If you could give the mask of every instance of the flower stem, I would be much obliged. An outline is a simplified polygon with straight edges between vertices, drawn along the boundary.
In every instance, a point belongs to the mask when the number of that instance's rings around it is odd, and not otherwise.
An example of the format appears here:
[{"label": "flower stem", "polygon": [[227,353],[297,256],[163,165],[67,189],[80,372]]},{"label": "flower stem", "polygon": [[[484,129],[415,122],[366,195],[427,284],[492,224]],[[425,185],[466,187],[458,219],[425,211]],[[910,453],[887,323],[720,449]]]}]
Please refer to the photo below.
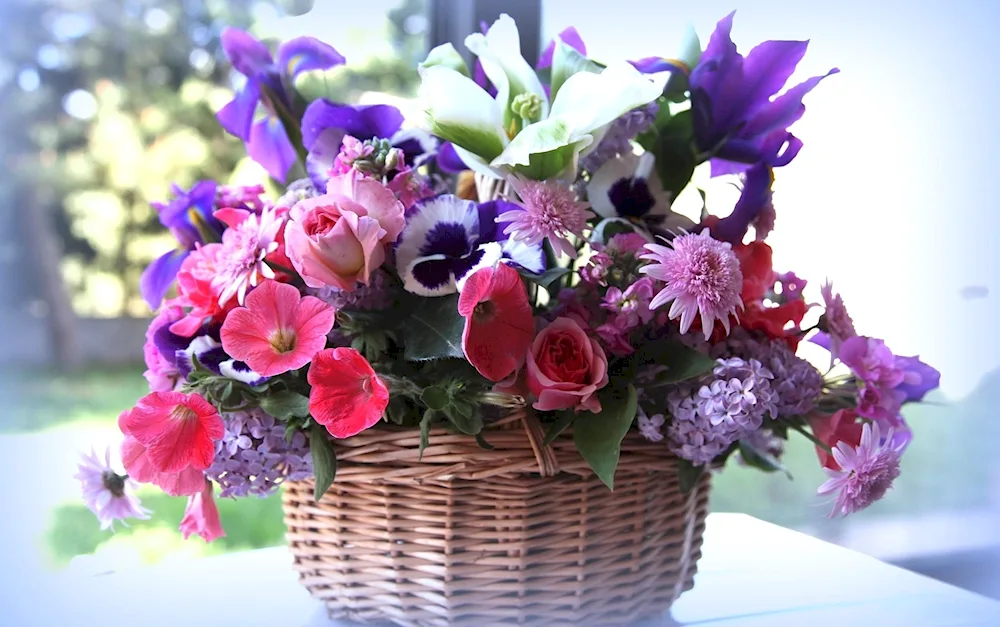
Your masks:
[{"label": "flower stem", "polygon": [[791,427],[800,433],[814,444],[829,453],[833,453],[831,447],[821,441],[812,434],[807,431],[801,426],[797,424],[790,424]]}]

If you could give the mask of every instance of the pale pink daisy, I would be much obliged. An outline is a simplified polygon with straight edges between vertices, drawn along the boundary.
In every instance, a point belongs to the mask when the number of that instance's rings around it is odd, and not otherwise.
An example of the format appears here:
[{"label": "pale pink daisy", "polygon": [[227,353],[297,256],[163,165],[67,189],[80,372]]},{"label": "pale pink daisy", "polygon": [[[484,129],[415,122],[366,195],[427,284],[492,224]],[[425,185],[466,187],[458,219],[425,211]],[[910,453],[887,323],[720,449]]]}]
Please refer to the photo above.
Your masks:
[{"label": "pale pink daisy", "polygon": [[[222,235],[222,249],[218,254],[216,269],[218,273],[212,283],[212,287],[219,292],[219,303],[222,307],[235,295],[239,303],[243,304],[247,291],[260,283],[264,279],[274,279],[275,273],[265,262],[265,257],[279,248],[278,235],[285,221],[269,207],[260,214],[240,212],[241,221],[227,221],[229,226]],[[234,216],[238,215],[236,211],[231,211]]]},{"label": "pale pink daisy", "polygon": [[534,246],[547,238],[556,252],[565,254],[571,258],[576,258],[576,249],[568,237],[573,236],[582,239],[589,219],[596,216],[588,209],[589,203],[577,201],[575,193],[570,187],[562,184],[533,181],[517,175],[512,175],[507,180],[521,202],[515,202],[519,209],[506,211],[495,218],[498,224],[509,223],[503,231],[513,239]]},{"label": "pale pink daisy", "polygon": [[852,319],[848,313],[840,294],[833,294],[832,285],[828,280],[821,288],[826,310],[824,315],[830,340],[830,352],[834,357],[838,357],[841,344],[845,341],[857,335]]},{"label": "pale pink daisy", "polygon": [[139,499],[132,493],[136,486],[127,476],[119,475],[111,468],[110,448],[105,451],[103,462],[92,448],[90,455],[82,455],[75,478],[80,480],[85,504],[93,512],[100,522],[102,530],[110,529],[114,531],[114,521],[119,520],[123,521],[127,518],[145,520],[149,518],[150,512],[141,506]]},{"label": "pale pink daisy", "polygon": [[707,229],[698,234],[685,234],[674,237],[670,247],[654,244],[645,244],[646,253],[639,257],[650,262],[639,271],[667,284],[653,299],[649,306],[652,311],[673,300],[668,315],[670,319],[680,318],[680,333],[685,334],[693,325],[696,315],[700,315],[702,330],[706,339],[710,337],[716,320],[720,321],[728,335],[730,328],[729,317],[744,307],[741,297],[743,279],[740,264],[729,243],[713,239]]},{"label": "pale pink daisy", "polygon": [[877,423],[864,423],[860,442],[856,448],[841,440],[832,450],[833,457],[839,466],[839,470],[823,468],[830,478],[818,488],[817,495],[837,493],[831,517],[850,514],[863,510],[884,496],[900,473],[899,463],[902,447],[891,428],[883,440]]}]

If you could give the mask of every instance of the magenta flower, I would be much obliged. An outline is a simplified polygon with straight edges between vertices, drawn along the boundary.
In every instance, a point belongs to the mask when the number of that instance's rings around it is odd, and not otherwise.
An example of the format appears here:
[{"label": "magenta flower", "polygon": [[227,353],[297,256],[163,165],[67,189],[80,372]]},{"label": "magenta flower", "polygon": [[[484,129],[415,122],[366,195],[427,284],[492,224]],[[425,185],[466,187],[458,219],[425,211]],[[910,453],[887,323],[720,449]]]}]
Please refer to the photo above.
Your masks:
[{"label": "magenta flower", "polygon": [[264,279],[274,279],[275,273],[265,262],[265,257],[279,249],[278,235],[285,221],[272,210],[265,210],[259,215],[243,211],[226,210],[225,218],[234,218],[229,221],[229,228],[224,232],[222,240],[223,249],[218,253],[217,266],[218,273],[212,283],[212,288],[219,292],[219,305],[224,305],[235,295],[239,303],[243,304],[248,290],[256,286]]},{"label": "magenta flower", "polygon": [[561,184],[535,181],[513,174],[508,180],[520,200],[517,209],[504,212],[495,219],[497,223],[510,222],[503,232],[513,239],[533,246],[537,245],[544,239],[548,239],[554,250],[576,259],[576,249],[568,237],[573,236],[582,239],[589,219],[594,217],[587,203],[578,201],[571,188]]},{"label": "magenta flower", "polygon": [[155,337],[162,328],[184,319],[184,311],[179,306],[164,306],[151,322],[146,333],[143,351],[147,369],[144,373],[151,392],[174,391],[182,381],[181,374],[175,363],[165,358],[156,344]]},{"label": "magenta flower", "polygon": [[127,518],[145,520],[149,518],[150,512],[141,506],[140,500],[132,493],[137,485],[126,476],[119,475],[111,468],[110,449],[106,449],[103,462],[92,448],[90,455],[83,455],[75,478],[80,480],[84,501],[87,507],[93,512],[100,522],[102,530],[114,529],[114,522],[118,520],[123,521]]},{"label": "magenta flower", "polygon": [[267,281],[248,295],[246,307],[235,309],[228,315],[221,329],[221,338],[224,350],[235,359],[245,362],[253,371],[268,377],[299,369],[309,363],[318,352],[325,348],[327,337],[333,326],[335,313],[332,307],[312,295],[303,297],[295,287],[273,281]]},{"label": "magenta flower", "polygon": [[900,473],[899,465],[901,450],[900,443],[890,428],[884,439],[880,438],[880,431],[877,423],[864,423],[859,445],[855,448],[844,442],[840,441],[832,451],[833,456],[839,466],[839,470],[823,468],[830,478],[818,488],[817,495],[837,494],[831,516],[846,515],[863,510],[884,496]]},{"label": "magenta flower", "polygon": [[193,534],[201,536],[207,544],[226,535],[221,524],[219,514],[213,495],[213,485],[211,481],[205,480],[203,490],[189,497],[185,512],[179,527],[185,541]]},{"label": "magenta flower", "polygon": [[840,294],[833,294],[831,282],[826,282],[821,289],[826,309],[824,317],[829,338],[829,349],[834,358],[839,356],[840,346],[846,340],[857,335],[853,322],[847,311]]},{"label": "magenta flower", "polygon": [[616,287],[610,287],[606,293],[602,304],[603,308],[613,313],[616,324],[628,331],[651,321],[654,315],[649,306],[653,298],[654,286],[652,279],[644,277],[638,280],[623,291]]},{"label": "magenta flower", "polygon": [[720,321],[728,334],[730,329],[729,317],[744,307],[741,297],[743,279],[740,264],[729,243],[713,239],[706,230],[698,234],[687,234],[676,237],[669,247],[656,244],[645,244],[646,253],[639,258],[652,262],[638,271],[667,284],[650,302],[650,309],[654,310],[669,302],[673,302],[668,314],[670,319],[680,318],[680,332],[685,335],[693,324],[697,313],[701,318],[702,330],[706,339],[710,337],[715,321]]}]

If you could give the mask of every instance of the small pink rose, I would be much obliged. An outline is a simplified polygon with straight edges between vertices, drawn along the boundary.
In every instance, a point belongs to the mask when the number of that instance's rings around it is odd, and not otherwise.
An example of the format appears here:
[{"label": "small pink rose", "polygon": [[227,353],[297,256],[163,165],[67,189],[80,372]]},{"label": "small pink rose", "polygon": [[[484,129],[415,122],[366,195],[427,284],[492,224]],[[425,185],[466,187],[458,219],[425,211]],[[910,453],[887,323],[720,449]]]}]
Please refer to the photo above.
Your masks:
[{"label": "small pink rose", "polygon": [[606,355],[597,342],[589,337],[575,320],[560,316],[538,334],[530,347],[526,362],[526,379],[529,390],[538,399],[532,406],[540,412],[573,408],[577,411],[586,410],[599,413],[602,407],[595,393],[608,383]]}]

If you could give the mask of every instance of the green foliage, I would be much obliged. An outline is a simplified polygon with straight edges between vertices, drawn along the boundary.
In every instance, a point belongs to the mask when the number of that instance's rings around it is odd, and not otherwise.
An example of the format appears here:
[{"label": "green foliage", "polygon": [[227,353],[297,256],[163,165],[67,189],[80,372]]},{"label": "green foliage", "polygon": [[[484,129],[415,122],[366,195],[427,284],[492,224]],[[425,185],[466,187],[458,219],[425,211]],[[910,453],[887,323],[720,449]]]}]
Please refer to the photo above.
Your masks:
[{"label": "green foliage", "polygon": [[334,482],[337,470],[337,460],[335,451],[325,428],[314,422],[310,434],[310,451],[313,463],[315,477],[314,498],[317,503]]},{"label": "green foliage", "polygon": [[660,386],[676,383],[704,375],[715,367],[717,361],[697,350],[689,347],[675,340],[661,339],[641,345],[629,359],[628,368],[623,374],[634,377],[641,366],[659,366],[666,369],[656,375],[653,385]]},{"label": "green foliage", "polygon": [[412,332],[408,334],[404,350],[404,359],[412,361],[418,361],[456,357],[464,357],[462,346],[462,334],[465,322],[457,310],[458,294],[440,297],[419,299],[416,308],[410,316],[401,322],[408,325]]},{"label": "green foliage", "polygon": [[638,139],[639,143],[656,157],[656,170],[665,190],[671,192],[675,198],[687,185],[690,181],[697,163],[693,145],[692,111],[688,109],[671,114],[666,102],[662,102],[653,126]]},{"label": "green foliage", "polygon": [[738,444],[738,448],[741,458],[747,465],[767,472],[772,472],[781,471],[791,480],[793,477],[787,468],[777,459],[769,453],[754,447],[748,440],[741,440]]},{"label": "green foliage", "polygon": [[557,294],[564,284],[564,278],[571,273],[571,269],[566,267],[553,267],[539,275],[534,274],[526,271],[521,271],[521,276],[527,281],[547,290],[551,294]]},{"label": "green foliage", "polygon": [[564,410],[558,414],[556,421],[551,423],[543,441],[544,446],[552,442],[573,423],[577,417],[577,413],[572,410]]},{"label": "green foliage", "polygon": [[260,406],[264,411],[280,420],[287,420],[293,418],[306,418],[309,414],[309,400],[308,396],[289,390],[281,390],[260,397]]},{"label": "green foliage", "polygon": [[679,459],[678,464],[678,474],[679,486],[683,494],[689,493],[694,487],[705,470],[704,466],[695,466],[690,461],[683,459]]},{"label": "green foliage", "polygon": [[605,485],[614,490],[614,475],[619,459],[621,442],[634,421],[637,411],[637,391],[632,385],[628,384],[627,388],[606,387],[600,397],[602,408],[601,413],[582,412],[574,422],[574,442],[581,455],[587,462]]}]

